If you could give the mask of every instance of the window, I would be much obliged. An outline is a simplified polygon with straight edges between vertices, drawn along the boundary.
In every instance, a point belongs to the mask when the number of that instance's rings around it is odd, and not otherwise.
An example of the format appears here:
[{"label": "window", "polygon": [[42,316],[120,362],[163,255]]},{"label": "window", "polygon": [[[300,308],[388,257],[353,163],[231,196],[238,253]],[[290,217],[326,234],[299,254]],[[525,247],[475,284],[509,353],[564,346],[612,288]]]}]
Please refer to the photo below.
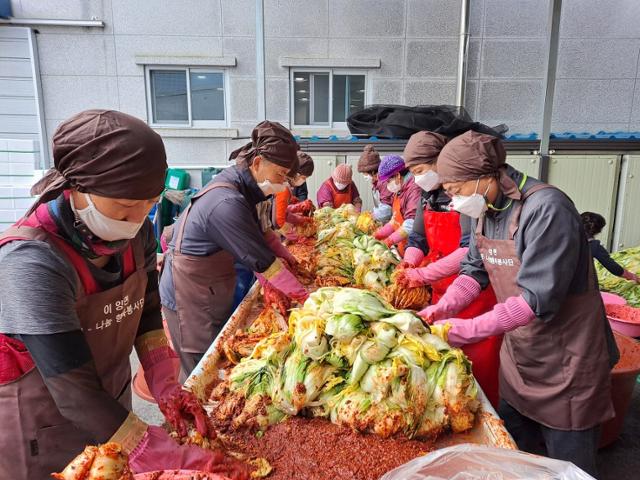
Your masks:
[{"label": "window", "polygon": [[366,95],[366,76],[362,74],[356,74],[333,71],[292,71],[291,78],[292,89],[293,121],[294,126],[312,126],[343,127],[347,117],[352,113],[364,107]]},{"label": "window", "polygon": [[154,125],[171,126],[186,126],[205,127],[226,126],[226,121],[225,104],[226,106],[224,72],[197,68],[149,68],[147,72],[150,123]]}]

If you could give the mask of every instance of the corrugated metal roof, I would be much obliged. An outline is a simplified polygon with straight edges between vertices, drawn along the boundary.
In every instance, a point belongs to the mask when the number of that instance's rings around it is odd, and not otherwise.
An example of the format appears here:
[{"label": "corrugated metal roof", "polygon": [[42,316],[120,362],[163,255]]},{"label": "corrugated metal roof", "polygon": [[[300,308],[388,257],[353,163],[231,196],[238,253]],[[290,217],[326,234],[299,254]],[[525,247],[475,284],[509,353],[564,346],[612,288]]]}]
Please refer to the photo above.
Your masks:
[{"label": "corrugated metal roof", "polygon": [[[556,132],[551,134],[550,148],[557,150],[577,150],[622,151],[640,151],[640,132],[613,132],[599,131],[595,133],[589,132]],[[407,140],[382,138],[374,136],[368,137],[361,137],[348,134],[343,136],[334,135],[326,136],[295,137],[300,145],[302,150],[320,152],[352,152],[361,151],[364,145],[371,143],[381,152],[395,152],[403,150]],[[525,134],[519,133],[507,135],[505,139],[506,150],[519,151],[536,150],[539,146],[539,138],[536,132]]]}]

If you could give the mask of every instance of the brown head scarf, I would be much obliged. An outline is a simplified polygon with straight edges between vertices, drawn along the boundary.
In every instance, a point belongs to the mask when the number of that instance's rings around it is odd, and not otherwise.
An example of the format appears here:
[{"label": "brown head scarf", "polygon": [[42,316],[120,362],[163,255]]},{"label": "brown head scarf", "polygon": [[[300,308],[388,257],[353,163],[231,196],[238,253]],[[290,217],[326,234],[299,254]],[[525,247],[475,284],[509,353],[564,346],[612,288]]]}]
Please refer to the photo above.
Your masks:
[{"label": "brown head scarf", "polygon": [[358,161],[357,168],[358,172],[365,174],[372,173],[377,173],[378,168],[381,162],[381,159],[379,154],[375,149],[373,145],[366,145]]},{"label": "brown head scarf", "polygon": [[297,172],[298,166],[298,161],[297,152],[299,147],[290,131],[277,122],[263,121],[256,126],[252,132],[251,141],[242,147],[232,152],[228,160],[236,160],[237,165],[247,167],[251,165],[256,156],[260,156],[277,165],[288,168],[291,176]]},{"label": "brown head scarf", "polygon": [[74,188],[82,192],[91,193],[106,197],[139,200],[151,199],[161,194],[164,189],[165,178],[167,166],[165,150],[161,137],[142,121],[134,117],[117,111],[107,110],[89,110],[77,114],[59,125],[53,137],[53,149],[54,165],[39,182],[32,187],[31,194],[40,196],[28,212],[27,216],[40,205],[58,197],[65,189]]},{"label": "brown head scarf", "polygon": [[306,153],[298,150],[297,155],[299,163],[297,173],[306,177],[310,177],[313,173],[314,169],[314,163],[312,157]]},{"label": "brown head scarf", "polygon": [[508,197],[519,200],[521,195],[516,183],[506,174],[506,153],[501,140],[493,136],[472,131],[468,131],[455,138],[445,145],[438,157],[437,168],[440,183],[445,183],[475,180],[482,177],[493,176],[499,179],[501,190]]},{"label": "brown head scarf", "polygon": [[422,131],[416,133],[411,136],[406,145],[403,154],[405,166],[408,167],[424,164],[432,164],[436,163],[438,156],[440,152],[447,142],[447,138],[440,134],[427,131]]}]

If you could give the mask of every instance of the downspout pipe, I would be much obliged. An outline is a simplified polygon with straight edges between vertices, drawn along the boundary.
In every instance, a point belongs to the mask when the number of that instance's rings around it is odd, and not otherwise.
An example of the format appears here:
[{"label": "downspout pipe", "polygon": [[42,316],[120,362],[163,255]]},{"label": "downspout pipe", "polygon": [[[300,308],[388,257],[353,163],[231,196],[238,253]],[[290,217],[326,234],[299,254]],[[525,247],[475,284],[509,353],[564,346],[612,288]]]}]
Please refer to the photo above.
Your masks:
[{"label": "downspout pipe", "polygon": [[544,84],[545,92],[543,102],[543,109],[539,155],[540,157],[538,177],[543,181],[547,181],[549,168],[550,154],[549,145],[555,87],[559,41],[560,25],[562,5],[562,0],[549,0],[547,20],[546,57],[546,69],[544,79]]},{"label": "downspout pipe", "polygon": [[469,40],[470,36],[469,29],[469,12],[470,0],[461,0],[460,23],[459,44],[458,57],[456,87],[456,106],[460,107],[464,107],[466,81],[468,60]]},{"label": "downspout pipe", "polygon": [[257,96],[257,118],[258,122],[262,121],[266,119],[266,88],[265,65],[265,40],[264,17],[264,0],[256,0],[256,74]]}]

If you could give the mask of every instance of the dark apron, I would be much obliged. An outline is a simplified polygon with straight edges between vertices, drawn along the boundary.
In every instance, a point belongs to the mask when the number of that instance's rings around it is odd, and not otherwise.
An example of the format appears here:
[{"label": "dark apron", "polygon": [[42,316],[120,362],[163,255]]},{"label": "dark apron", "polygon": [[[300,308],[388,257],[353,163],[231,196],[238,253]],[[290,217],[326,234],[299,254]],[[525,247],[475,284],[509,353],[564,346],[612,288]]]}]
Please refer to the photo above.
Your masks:
[{"label": "dark apron", "polygon": [[[31,221],[32,226],[11,227],[0,236],[0,245],[17,239],[46,241],[65,256],[76,270],[78,287],[76,309],[82,330],[89,345],[98,375],[105,390],[126,408],[131,410],[130,369],[129,357],[133,347],[143,309],[147,281],[142,240],[138,235],[124,254],[123,271],[126,278],[122,284],[105,291],[97,291],[97,286],[84,259],[68,244],[54,234],[47,233],[36,221]],[[97,440],[61,415],[39,372],[34,368],[12,381],[0,386],[0,479],[48,479],[51,472],[61,471],[87,444],[96,444]],[[31,217],[48,215],[45,204]],[[90,409],[92,405],[78,405],[78,408]]]},{"label": "dark apron", "polygon": [[[536,319],[527,325],[505,334],[500,354],[500,397],[522,414],[547,427],[562,430],[585,430],[596,426],[613,417],[614,412],[611,400],[609,355],[605,334],[609,326],[605,319],[604,309],[593,270],[593,262],[590,262],[589,287],[584,293],[569,295],[554,318],[546,322]],[[516,280],[521,264],[514,239],[519,223],[523,202],[530,196],[541,189],[554,187],[544,184],[538,184],[529,189],[514,207],[507,240],[494,240],[483,236],[484,215],[479,219],[476,232],[476,243],[498,301],[503,302],[510,297],[522,295]]]},{"label": "dark apron", "polygon": [[[215,188],[226,188],[237,190],[232,183],[213,183],[204,188],[193,197],[190,204],[183,213],[181,221],[176,233],[175,247],[169,251],[172,258],[172,269],[177,313],[176,318],[167,317],[176,351],[192,354],[203,354],[207,350],[226,322],[232,312],[236,276],[233,255],[223,250],[208,256],[195,256],[182,253],[181,248],[185,227],[193,202]],[[178,325],[170,325],[176,321]]]}]

